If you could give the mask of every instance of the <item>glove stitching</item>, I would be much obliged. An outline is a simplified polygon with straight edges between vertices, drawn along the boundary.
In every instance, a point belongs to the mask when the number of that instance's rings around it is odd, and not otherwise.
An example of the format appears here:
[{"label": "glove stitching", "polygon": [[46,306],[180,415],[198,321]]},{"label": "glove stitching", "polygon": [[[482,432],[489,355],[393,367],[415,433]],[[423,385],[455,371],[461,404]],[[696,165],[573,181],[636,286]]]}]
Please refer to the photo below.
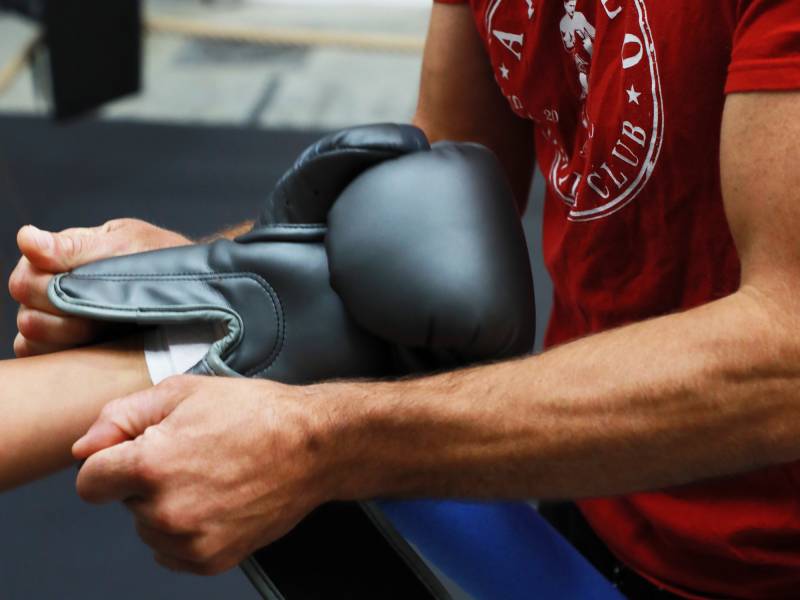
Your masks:
[{"label": "glove stitching", "polygon": [[[188,273],[172,273],[168,275],[152,274],[111,273],[101,274],[70,274],[69,278],[78,280],[111,281],[183,281],[188,280],[206,283],[210,280],[221,280],[243,278],[252,280],[265,292],[271,303],[278,328],[280,333],[268,357],[247,371],[244,376],[261,375],[270,369],[282,351],[286,336],[285,316],[279,296],[272,286],[260,276],[254,273],[187,272]],[[70,302],[89,305],[67,295],[62,289],[58,289],[59,294]],[[114,311],[129,312],[136,312],[143,309],[139,308],[115,307]],[[228,355],[240,347],[242,335],[235,345],[229,351]],[[152,310],[169,310],[161,308]],[[222,297],[218,290],[212,290],[218,293]]]},{"label": "glove stitching", "polygon": [[276,227],[294,229],[318,229],[323,228],[327,225],[321,222],[319,223],[298,224],[292,223],[276,223],[270,227]]},{"label": "glove stitching", "polygon": [[266,280],[255,274],[248,274],[266,290],[270,297],[277,325],[281,336],[276,341],[272,351],[268,358],[249,370],[245,375],[249,377],[255,376],[260,376],[271,368],[283,349],[286,337],[286,333],[285,314],[277,292],[269,284]]},{"label": "glove stitching", "polygon": [[149,281],[168,280],[172,279],[179,280],[191,279],[196,277],[198,281],[202,281],[213,278],[223,279],[242,278],[258,279],[271,289],[271,287],[265,280],[255,273],[217,273],[212,271],[206,272],[181,272],[164,275],[155,273],[147,274],[118,273],[90,274],[72,273],[68,274],[68,279],[101,280],[105,279],[130,281],[141,280]]},{"label": "glove stitching", "polygon": [[[194,279],[197,283],[202,283],[204,288],[217,298],[220,303],[232,312],[238,322],[240,332],[244,332],[244,323],[240,316],[233,308],[221,292],[208,284],[208,280],[213,280],[213,277],[209,277],[204,279]],[[243,336],[240,334],[231,346],[226,349],[225,358],[229,357],[231,355],[240,347]],[[192,278],[183,278],[182,281],[192,281]],[[270,301],[274,304],[274,300],[270,297]]]},{"label": "glove stitching", "polygon": [[[273,308],[280,333],[280,339],[276,341],[274,356],[271,356],[269,360],[263,362],[246,373],[246,376],[251,377],[255,376],[260,377],[268,371],[273,366],[284,346],[286,338],[286,332],[287,328],[286,324],[285,313],[277,293],[275,293],[275,299],[273,302]],[[280,316],[278,313],[278,307],[280,307]]]}]

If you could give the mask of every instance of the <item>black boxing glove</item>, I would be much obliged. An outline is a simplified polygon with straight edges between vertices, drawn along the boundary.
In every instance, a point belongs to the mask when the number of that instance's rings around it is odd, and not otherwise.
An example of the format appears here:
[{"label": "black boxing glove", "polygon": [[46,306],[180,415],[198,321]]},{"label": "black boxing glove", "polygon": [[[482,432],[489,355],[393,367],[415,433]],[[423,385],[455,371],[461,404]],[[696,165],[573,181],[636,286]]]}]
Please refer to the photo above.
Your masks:
[{"label": "black boxing glove", "polygon": [[205,374],[259,376],[295,384],[350,375],[387,374],[386,355],[402,353],[404,360],[392,362],[403,373],[415,362],[428,369],[516,355],[530,349],[533,328],[532,289],[523,234],[511,201],[511,192],[493,155],[477,144],[439,144],[430,150],[422,132],[410,126],[380,125],[350,129],[328,136],[307,150],[277,185],[252,231],[237,239],[114,258],[93,263],[53,278],[49,289],[51,302],[65,313],[101,320],[135,323],[142,326],[199,322],[221,322],[227,334],[192,371]]},{"label": "black boxing glove", "polygon": [[[252,231],[237,239],[108,259],[54,277],[49,291],[53,304],[66,313],[101,320],[128,322],[143,326],[204,322],[222,323],[226,334],[191,371],[207,375],[262,377],[289,383],[305,383],[329,378],[383,376],[446,368],[522,354],[531,348],[534,330],[533,291],[524,238],[509,187],[493,154],[472,144],[440,144],[430,148],[422,132],[410,126],[379,125],[350,129],[327,137],[308,149],[276,186]],[[244,568],[266,598],[404,598],[447,597],[412,552],[372,508],[349,503],[321,507],[287,536],[259,552]]]},{"label": "black boxing glove", "polygon": [[327,244],[332,284],[353,318],[363,329],[389,342],[402,359],[401,370],[432,370],[518,355],[531,350],[534,329],[533,290],[525,239],[509,186],[494,155],[484,147],[473,144],[440,143],[433,148],[379,164],[357,178],[344,191],[329,211]]}]

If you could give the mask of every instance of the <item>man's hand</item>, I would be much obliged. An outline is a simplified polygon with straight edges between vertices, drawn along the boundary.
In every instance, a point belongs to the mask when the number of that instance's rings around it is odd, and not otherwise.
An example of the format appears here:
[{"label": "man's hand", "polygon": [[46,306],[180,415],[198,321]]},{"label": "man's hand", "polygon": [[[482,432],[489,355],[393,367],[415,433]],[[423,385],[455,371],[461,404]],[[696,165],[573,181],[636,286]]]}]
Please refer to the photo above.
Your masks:
[{"label": "man's hand", "polygon": [[22,256],[9,280],[9,292],[20,305],[17,321],[19,332],[14,342],[14,353],[19,357],[48,353],[87,343],[97,338],[97,325],[87,320],[64,316],[54,309],[47,298],[47,287],[52,275],[71,270],[84,264],[105,258],[182,245],[191,244],[190,240],[181,235],[135,219],[118,219],[94,228],[75,228],[56,233],[45,232],[32,226],[23,227],[18,234],[17,240]]},{"label": "man's hand", "polygon": [[153,548],[157,562],[170,569],[210,575],[230,569],[255,550],[283,536],[314,508],[332,498],[326,490],[329,456],[320,433],[326,422],[310,410],[310,398],[302,389],[265,381],[222,379],[183,376],[171,378],[155,388],[110,403],[87,434],[73,446],[75,458],[87,459],[79,474],[77,484],[79,495],[92,504],[123,500],[134,515],[140,537]]}]

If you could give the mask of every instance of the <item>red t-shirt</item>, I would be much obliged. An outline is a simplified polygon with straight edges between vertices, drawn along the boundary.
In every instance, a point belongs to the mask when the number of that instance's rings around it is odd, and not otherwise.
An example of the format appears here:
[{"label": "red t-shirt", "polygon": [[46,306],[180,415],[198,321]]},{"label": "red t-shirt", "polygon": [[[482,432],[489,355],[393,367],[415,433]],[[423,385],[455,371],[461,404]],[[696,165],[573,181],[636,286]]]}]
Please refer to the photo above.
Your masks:
[{"label": "red t-shirt", "polygon": [[[800,0],[469,0],[499,86],[516,113],[535,122],[537,158],[547,181],[543,236],[545,260],[554,283],[554,306],[546,341],[551,346],[612,327],[692,307],[733,293],[740,283],[740,265],[723,211],[719,168],[720,126],[726,92],[800,89]],[[686,597],[715,596],[758,599],[800,597],[800,465],[795,464],[669,490],[581,502],[580,506],[595,530],[621,559],[646,577]]]}]

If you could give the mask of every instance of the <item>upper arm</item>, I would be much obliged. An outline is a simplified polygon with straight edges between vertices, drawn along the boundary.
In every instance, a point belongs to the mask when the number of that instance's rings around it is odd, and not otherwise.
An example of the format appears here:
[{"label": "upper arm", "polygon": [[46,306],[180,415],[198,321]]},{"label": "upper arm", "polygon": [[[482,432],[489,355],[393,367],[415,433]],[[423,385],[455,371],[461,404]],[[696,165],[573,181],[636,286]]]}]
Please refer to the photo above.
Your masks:
[{"label": "upper arm", "polygon": [[723,194],[726,211],[742,264],[742,286],[758,289],[777,299],[795,301],[800,298],[800,184],[800,92],[732,94],[728,97],[723,117],[721,151],[721,167]]},{"label": "upper arm", "polygon": [[516,116],[498,87],[486,52],[477,32],[469,6],[465,4],[444,4],[434,3],[423,61],[418,105],[414,123],[423,129],[431,140],[475,141],[491,148],[502,162],[511,181],[518,199],[526,199],[534,166],[533,136],[532,123]]}]

